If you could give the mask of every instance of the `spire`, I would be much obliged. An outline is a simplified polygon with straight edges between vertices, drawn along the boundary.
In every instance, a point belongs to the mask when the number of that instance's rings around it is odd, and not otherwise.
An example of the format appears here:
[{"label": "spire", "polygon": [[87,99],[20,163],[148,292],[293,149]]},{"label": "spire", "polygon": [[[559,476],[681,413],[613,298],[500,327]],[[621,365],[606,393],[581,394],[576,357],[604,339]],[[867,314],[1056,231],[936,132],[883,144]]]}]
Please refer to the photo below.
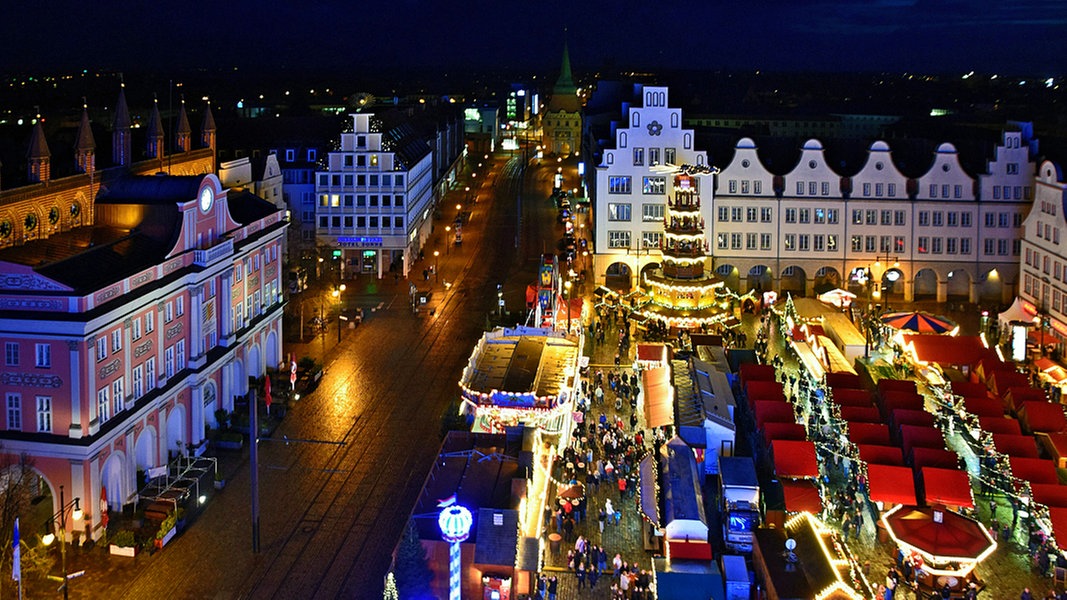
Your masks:
[{"label": "spire", "polygon": [[[210,106],[210,102],[208,99],[201,127],[201,146],[210,149],[214,152],[216,149],[216,126]],[[212,170],[214,170],[216,158],[213,156],[213,161]]]},{"label": "spire", "polygon": [[573,88],[575,87],[573,81],[568,46],[565,38],[563,49],[561,69],[559,78],[557,81],[556,88],[559,89],[560,87]]},{"label": "spire", "polygon": [[131,121],[128,107],[124,91],[125,86],[123,82],[120,87],[120,92],[116,106],[112,135],[112,144],[113,162],[117,165],[129,166],[131,161],[132,146],[131,141]]},{"label": "spire", "polygon": [[162,120],[159,112],[158,103],[158,98],[154,98],[152,112],[151,112],[147,129],[147,153],[150,158],[162,158],[164,133],[162,125]]},{"label": "spire", "polygon": [[43,129],[43,118],[38,114],[31,136],[27,156],[28,160],[29,180],[35,183],[47,183],[50,178],[50,159],[51,155]]},{"label": "spire", "polygon": [[210,106],[210,101],[207,101],[201,128],[204,133],[209,132],[214,133],[216,130],[216,126]]},{"label": "spire", "polygon": [[75,157],[76,167],[79,172],[89,172],[95,170],[95,150],[96,146],[94,137],[91,128],[85,100],[83,97],[83,113],[79,127],[75,151]]},{"label": "spire", "polygon": [[191,129],[185,107],[184,95],[182,95],[181,100],[177,126],[176,131],[176,150],[183,152],[189,152],[191,144]]}]

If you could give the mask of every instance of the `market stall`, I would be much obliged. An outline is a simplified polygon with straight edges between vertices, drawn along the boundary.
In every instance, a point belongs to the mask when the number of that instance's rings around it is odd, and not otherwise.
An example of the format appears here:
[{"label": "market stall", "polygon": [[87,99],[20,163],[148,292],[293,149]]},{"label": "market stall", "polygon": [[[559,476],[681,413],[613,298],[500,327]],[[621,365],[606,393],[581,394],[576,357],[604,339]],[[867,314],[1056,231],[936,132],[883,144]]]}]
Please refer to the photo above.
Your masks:
[{"label": "market stall", "polygon": [[930,467],[922,467],[920,472],[923,485],[925,502],[930,505],[942,505],[959,508],[974,508],[974,501],[969,477],[967,473],[958,469],[953,469]]},{"label": "market stall", "polygon": [[882,516],[881,520],[892,540],[906,554],[916,554],[922,558],[922,568],[918,574],[918,582],[924,590],[940,589],[947,584],[952,591],[962,591],[973,579],[972,570],[996,549],[997,544],[986,529],[980,522],[939,506],[931,507],[897,506]]},{"label": "market stall", "polygon": [[886,465],[868,464],[867,467],[869,495],[871,501],[877,503],[880,509],[897,505],[916,505],[916,497],[913,472],[910,468]]}]

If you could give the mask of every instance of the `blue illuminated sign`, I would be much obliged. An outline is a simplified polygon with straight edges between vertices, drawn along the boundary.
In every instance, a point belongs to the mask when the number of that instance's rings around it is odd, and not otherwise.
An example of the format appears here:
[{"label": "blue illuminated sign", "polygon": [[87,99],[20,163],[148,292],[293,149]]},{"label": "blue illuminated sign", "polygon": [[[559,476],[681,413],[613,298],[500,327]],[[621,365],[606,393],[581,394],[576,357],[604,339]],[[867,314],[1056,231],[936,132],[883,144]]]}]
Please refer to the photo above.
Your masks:
[{"label": "blue illuminated sign", "polygon": [[383,243],[383,238],[379,237],[357,236],[339,236],[337,239],[338,244],[342,246],[381,246]]}]

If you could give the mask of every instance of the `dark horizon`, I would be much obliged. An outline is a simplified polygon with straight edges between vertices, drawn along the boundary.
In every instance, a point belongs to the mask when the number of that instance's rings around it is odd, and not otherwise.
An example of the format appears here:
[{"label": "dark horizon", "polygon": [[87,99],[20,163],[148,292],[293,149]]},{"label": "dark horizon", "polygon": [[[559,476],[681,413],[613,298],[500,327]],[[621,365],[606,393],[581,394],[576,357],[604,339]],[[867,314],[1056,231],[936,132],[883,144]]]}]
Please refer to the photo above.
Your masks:
[{"label": "dark horizon", "polygon": [[[11,11],[0,26],[5,45],[5,73],[111,70],[137,72],[234,68],[254,73],[276,71],[310,74],[359,71],[450,70],[479,71],[501,69],[554,73],[566,38],[576,71],[679,69],[794,72],[878,72],[935,74],[994,73],[1003,75],[1057,77],[1067,72],[1067,0],[1022,0],[1011,3],[989,0],[931,2],[927,0],[820,0],[802,3],[774,0],[745,3],[719,2],[655,7],[641,3],[569,3],[550,0],[532,12],[528,8],[481,1],[462,6],[404,0],[374,7],[372,12],[351,3],[332,0],[272,7],[240,0],[211,7],[215,12],[196,12],[181,2],[154,3],[152,13],[132,11],[112,0],[88,4],[61,0],[50,4],[46,20],[32,10]],[[552,26],[528,25],[535,15],[552,15]]]}]

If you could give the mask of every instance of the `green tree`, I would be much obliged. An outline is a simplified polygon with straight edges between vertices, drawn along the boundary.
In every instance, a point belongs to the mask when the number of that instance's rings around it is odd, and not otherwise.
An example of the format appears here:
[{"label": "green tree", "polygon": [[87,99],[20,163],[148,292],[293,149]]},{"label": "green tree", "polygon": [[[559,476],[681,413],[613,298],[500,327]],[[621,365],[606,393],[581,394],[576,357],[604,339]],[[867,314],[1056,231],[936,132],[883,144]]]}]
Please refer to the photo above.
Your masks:
[{"label": "green tree", "polygon": [[433,574],[428,564],[427,553],[420,540],[417,528],[413,520],[409,520],[398,546],[394,571],[400,600],[428,600],[433,598],[430,586]]},{"label": "green tree", "polygon": [[441,418],[441,437],[444,438],[449,431],[469,431],[471,423],[467,415],[460,412],[461,405],[458,400],[452,400],[446,408]]}]

